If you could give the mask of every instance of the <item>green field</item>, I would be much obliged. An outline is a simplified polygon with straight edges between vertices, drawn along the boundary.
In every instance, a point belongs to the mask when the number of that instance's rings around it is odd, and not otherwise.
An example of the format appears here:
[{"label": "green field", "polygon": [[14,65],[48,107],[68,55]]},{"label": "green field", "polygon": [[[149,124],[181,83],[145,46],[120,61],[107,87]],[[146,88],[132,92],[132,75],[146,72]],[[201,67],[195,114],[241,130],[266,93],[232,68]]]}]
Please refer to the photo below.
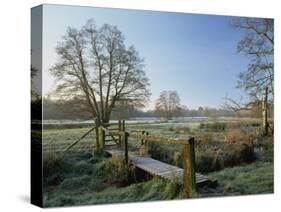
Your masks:
[{"label": "green field", "polygon": [[[71,150],[62,156],[59,152],[73,142],[89,129],[89,127],[70,128],[62,127],[58,129],[46,127],[43,133],[44,163],[44,206],[56,206],[80,204],[89,204],[144,201],[175,199],[186,198],[180,186],[172,182],[167,182],[161,179],[137,175],[133,167],[125,171],[121,161],[107,157],[102,153],[93,155],[95,133],[90,134]],[[259,132],[259,123],[255,120],[238,120],[219,120],[176,122],[134,123],[126,124],[126,130],[131,131],[147,130],[150,135],[186,139],[190,136],[194,136],[196,141],[196,170],[217,179],[219,186],[211,188],[200,188],[194,197],[220,196],[269,193],[273,193],[273,144],[272,137],[260,137]],[[148,144],[148,152],[151,157],[178,166],[182,167],[182,147],[178,145]],[[141,141],[129,139],[129,151],[138,153]]]}]

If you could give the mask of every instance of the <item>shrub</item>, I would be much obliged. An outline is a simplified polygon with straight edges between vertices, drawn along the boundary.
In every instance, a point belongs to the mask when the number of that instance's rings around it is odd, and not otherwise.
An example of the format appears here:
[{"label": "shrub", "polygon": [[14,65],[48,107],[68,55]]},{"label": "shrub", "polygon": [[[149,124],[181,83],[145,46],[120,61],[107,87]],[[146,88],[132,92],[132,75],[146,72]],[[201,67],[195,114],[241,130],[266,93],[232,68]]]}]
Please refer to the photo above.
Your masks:
[{"label": "shrub", "polygon": [[51,184],[55,184],[61,179],[61,175],[60,175],[62,168],[62,160],[61,156],[55,153],[44,153],[43,156],[43,173],[44,179],[42,180],[46,183]]},{"label": "shrub", "polygon": [[129,184],[130,182],[135,180],[134,171],[134,170],[133,166],[127,165],[122,155],[116,155],[104,162],[102,167],[101,167],[106,175],[106,181],[111,184],[115,184],[119,186],[124,186]]},{"label": "shrub", "polygon": [[253,147],[246,144],[234,144],[229,146],[228,150],[224,152],[223,156],[224,160],[224,166],[226,167],[230,167],[244,163],[249,163],[254,161],[255,160],[255,156],[254,152]]},{"label": "shrub", "polygon": [[259,160],[267,162],[272,162],[273,160],[274,154],[274,150],[273,137],[270,137],[260,136],[256,138],[254,142],[255,148],[255,152]]},{"label": "shrub", "polygon": [[225,140],[226,142],[237,143],[242,143],[253,146],[254,137],[250,134],[245,132],[245,130],[242,130],[238,129],[236,130],[232,130],[226,133],[225,134]]},{"label": "shrub", "polygon": [[196,154],[195,152],[196,160],[196,171],[204,173],[220,170],[226,167],[230,167],[244,163],[249,163],[255,160],[254,147],[246,144],[240,143],[222,143],[215,146],[217,147],[211,146],[207,146],[196,148]]},{"label": "shrub", "polygon": [[175,131],[175,128],[173,127],[169,127],[169,129],[167,130],[171,131]]},{"label": "shrub", "polygon": [[214,155],[214,152],[210,150],[206,150],[208,151],[202,151],[196,152],[195,156],[197,157],[195,158],[196,164],[196,170],[199,172],[205,173],[210,171],[211,169],[213,172],[213,167],[212,167]]},{"label": "shrub", "polygon": [[271,147],[273,144],[273,138],[272,136],[268,137],[264,136],[258,136],[253,142],[256,147],[265,147],[263,148]]}]

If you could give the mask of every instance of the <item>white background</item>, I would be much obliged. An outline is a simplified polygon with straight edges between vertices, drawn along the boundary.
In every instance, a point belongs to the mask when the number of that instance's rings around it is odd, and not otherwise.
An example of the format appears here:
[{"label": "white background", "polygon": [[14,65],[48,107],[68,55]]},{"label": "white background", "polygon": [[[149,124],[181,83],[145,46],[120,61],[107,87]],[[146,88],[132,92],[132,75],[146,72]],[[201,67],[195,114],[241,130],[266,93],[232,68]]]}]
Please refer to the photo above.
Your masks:
[{"label": "white background", "polygon": [[100,206],[90,206],[54,209],[62,211],[70,210],[71,211],[91,211],[95,210],[102,211],[135,211],[133,212],[153,210],[164,211],[219,211],[276,211],[281,198],[280,191],[280,116],[280,52],[280,11],[281,6],[278,5],[279,0],[149,0],[74,0],[70,1],[64,0],[55,0],[43,1],[29,0],[28,2],[24,0],[1,1],[0,14],[0,75],[0,170],[0,211],[37,211],[39,208],[29,204],[30,173],[30,161],[29,102],[30,86],[29,82],[30,70],[30,7],[44,3],[48,3],[82,5],[112,7],[135,9],[140,9],[214,14],[265,17],[275,18],[275,92],[275,141],[275,195],[263,195],[236,197],[199,199],[193,200],[146,203],[130,204],[123,204]]}]

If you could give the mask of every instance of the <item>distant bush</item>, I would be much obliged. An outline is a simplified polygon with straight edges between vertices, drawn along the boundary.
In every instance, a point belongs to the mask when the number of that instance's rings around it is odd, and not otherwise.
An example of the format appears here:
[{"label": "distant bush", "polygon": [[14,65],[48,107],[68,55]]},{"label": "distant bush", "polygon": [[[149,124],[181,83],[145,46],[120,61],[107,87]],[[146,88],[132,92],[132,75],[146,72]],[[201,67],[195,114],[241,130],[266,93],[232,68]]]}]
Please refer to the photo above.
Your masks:
[{"label": "distant bush", "polygon": [[212,123],[200,123],[199,128],[200,129],[204,129],[208,131],[218,132],[221,131],[225,131],[226,127],[226,123],[222,122],[216,122]]},{"label": "distant bush", "polygon": [[207,131],[218,132],[229,130],[238,129],[253,128],[257,128],[261,126],[261,124],[260,122],[246,121],[238,121],[236,122],[222,122],[204,123],[205,122],[201,123],[200,122],[199,129],[203,129]]},{"label": "distant bush", "polygon": [[181,133],[190,133],[191,131],[189,127],[185,126],[183,127],[179,127],[177,130]]},{"label": "distant bush", "polygon": [[175,128],[173,127],[169,127],[168,130],[171,131],[175,131]]},{"label": "distant bush", "polygon": [[190,133],[191,131],[189,127],[187,126],[185,126],[177,127],[172,126],[168,128],[168,131],[175,132],[177,134],[181,134]]},{"label": "distant bush", "polygon": [[77,123],[65,124],[49,124],[45,123],[44,126],[44,128],[45,130],[50,129],[71,129],[86,128],[93,127],[93,124],[91,123],[79,123],[75,124]]}]

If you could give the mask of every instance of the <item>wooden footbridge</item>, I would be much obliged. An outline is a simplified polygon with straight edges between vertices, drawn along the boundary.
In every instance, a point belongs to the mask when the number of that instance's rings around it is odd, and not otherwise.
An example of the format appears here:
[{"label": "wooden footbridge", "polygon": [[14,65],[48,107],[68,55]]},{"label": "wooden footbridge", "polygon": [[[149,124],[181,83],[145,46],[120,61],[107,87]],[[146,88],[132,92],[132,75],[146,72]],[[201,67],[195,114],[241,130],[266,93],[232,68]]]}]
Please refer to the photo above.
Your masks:
[{"label": "wooden footbridge", "polygon": [[[125,130],[125,121],[118,121],[118,127],[114,124],[100,126],[98,129],[99,146],[105,149],[106,152],[111,156],[119,156],[124,157],[125,162],[127,165],[132,164],[137,168],[153,176],[157,176],[164,179],[173,181],[184,186],[185,191],[190,198],[196,191],[196,188],[203,185],[210,184],[214,184],[216,181],[208,177],[198,173],[195,173],[195,155],[194,138],[190,137],[185,140],[164,138],[165,137],[158,137],[150,136],[146,131],[138,131],[130,132]],[[141,147],[145,147],[148,142],[157,142],[162,144],[183,145],[183,169],[154,159],[146,155],[141,156],[135,153],[129,153],[128,148],[128,144],[129,138],[137,139],[140,140]],[[87,133],[71,145],[64,150],[66,151],[73,147],[78,142],[87,135],[90,133],[88,131]]]},{"label": "wooden footbridge", "polygon": [[[150,157],[145,157],[132,154],[129,154],[129,163],[133,164],[136,168],[138,168],[144,171],[153,176],[157,176],[164,179],[174,181],[179,184],[183,185],[183,179],[184,169],[156,160]],[[197,173],[195,174],[196,186],[200,186],[205,185],[211,182],[213,183],[209,177]],[[114,157],[123,155],[123,152],[119,150],[110,148],[112,149],[106,149],[105,151],[110,155]]]}]

